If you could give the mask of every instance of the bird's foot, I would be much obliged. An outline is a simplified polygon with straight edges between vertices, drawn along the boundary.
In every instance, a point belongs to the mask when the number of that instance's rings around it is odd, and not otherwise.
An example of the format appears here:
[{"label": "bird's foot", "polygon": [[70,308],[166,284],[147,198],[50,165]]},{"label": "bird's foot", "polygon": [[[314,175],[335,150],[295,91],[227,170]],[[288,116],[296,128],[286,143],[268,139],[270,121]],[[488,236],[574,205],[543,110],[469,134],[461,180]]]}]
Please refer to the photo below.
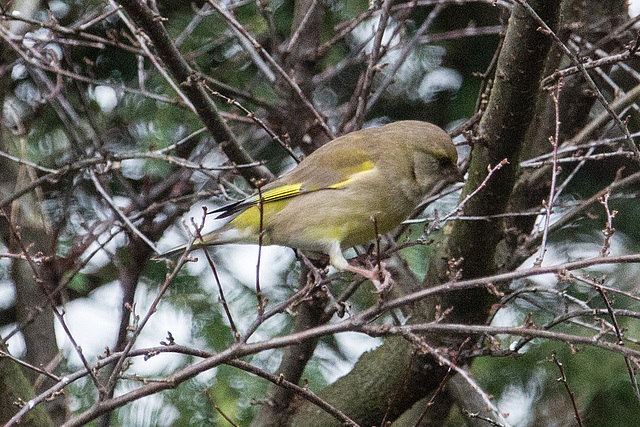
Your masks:
[{"label": "bird's foot", "polygon": [[371,281],[376,289],[376,293],[383,293],[391,289],[393,282],[390,272],[386,269],[384,263],[381,264],[371,269],[349,265],[347,270],[358,274]]},{"label": "bird's foot", "polygon": [[376,289],[376,293],[384,293],[390,290],[393,284],[391,273],[386,269],[383,263],[373,270],[375,277],[370,279]]}]

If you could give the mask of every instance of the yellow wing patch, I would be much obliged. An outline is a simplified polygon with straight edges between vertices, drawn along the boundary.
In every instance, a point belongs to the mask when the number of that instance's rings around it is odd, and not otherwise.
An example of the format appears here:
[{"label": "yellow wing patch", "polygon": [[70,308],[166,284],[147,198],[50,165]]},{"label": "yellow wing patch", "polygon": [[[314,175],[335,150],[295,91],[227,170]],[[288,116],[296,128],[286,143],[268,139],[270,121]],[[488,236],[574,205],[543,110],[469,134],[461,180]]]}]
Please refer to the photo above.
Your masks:
[{"label": "yellow wing patch", "polygon": [[255,194],[247,199],[230,204],[217,209],[211,212],[220,214],[215,218],[225,218],[257,206],[260,200],[266,209],[274,209],[270,205],[276,202],[281,202],[304,193],[308,193],[324,189],[338,189],[347,186],[363,174],[375,168],[374,163],[369,159],[353,165],[346,166],[342,165],[339,169],[340,175],[347,178],[333,184],[326,186],[303,188],[303,183],[299,183],[282,185],[268,190],[259,194]]},{"label": "yellow wing patch", "polygon": [[295,184],[283,185],[254,196],[245,202],[245,206],[239,216],[232,220],[231,224],[240,229],[252,228],[256,233],[259,228],[260,212],[258,208],[260,197],[262,201],[262,211],[263,221],[269,219],[283,208],[288,203],[288,199],[301,193],[302,184]]},{"label": "yellow wing patch", "polygon": [[353,168],[353,173],[349,173],[349,178],[337,183],[330,186],[327,188],[335,189],[343,187],[354,181],[358,175],[366,172],[370,170],[374,169],[375,165],[372,161],[368,160],[361,163],[356,167]]},{"label": "yellow wing patch", "polygon": [[[312,188],[305,190],[302,189],[302,184],[300,183],[283,185],[265,192],[261,194],[263,203],[268,203],[296,196],[301,193],[319,190],[323,188]],[[352,182],[360,174],[368,171],[374,169],[375,165],[372,161],[368,160],[362,162],[356,166],[351,167],[347,170],[342,170],[349,177],[346,179],[325,188],[335,189],[343,187]],[[257,203],[260,197],[256,194],[252,199],[253,203]]]}]

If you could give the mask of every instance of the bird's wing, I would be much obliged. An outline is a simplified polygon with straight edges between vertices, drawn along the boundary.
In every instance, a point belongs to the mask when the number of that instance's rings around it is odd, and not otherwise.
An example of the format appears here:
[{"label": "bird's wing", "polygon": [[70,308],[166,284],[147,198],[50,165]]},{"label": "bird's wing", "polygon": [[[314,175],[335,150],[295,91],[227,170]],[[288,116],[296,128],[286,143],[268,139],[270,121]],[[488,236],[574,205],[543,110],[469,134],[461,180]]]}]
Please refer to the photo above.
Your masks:
[{"label": "bird's wing", "polygon": [[330,152],[323,147],[305,159],[295,169],[262,188],[259,192],[245,199],[224,206],[210,212],[219,214],[216,218],[226,218],[257,204],[261,199],[263,204],[274,202],[325,189],[336,189],[343,188],[363,173],[372,170],[375,166],[370,156],[366,151],[361,149],[333,147]]},{"label": "bird's wing", "polygon": [[262,203],[267,203],[285,199],[296,196],[302,193],[301,188],[301,183],[296,184],[282,184],[270,189],[266,188],[262,191],[249,197],[239,201],[231,203],[211,211],[211,213],[219,213],[216,217],[218,219],[229,217],[250,207],[257,205],[259,200],[262,199]]}]

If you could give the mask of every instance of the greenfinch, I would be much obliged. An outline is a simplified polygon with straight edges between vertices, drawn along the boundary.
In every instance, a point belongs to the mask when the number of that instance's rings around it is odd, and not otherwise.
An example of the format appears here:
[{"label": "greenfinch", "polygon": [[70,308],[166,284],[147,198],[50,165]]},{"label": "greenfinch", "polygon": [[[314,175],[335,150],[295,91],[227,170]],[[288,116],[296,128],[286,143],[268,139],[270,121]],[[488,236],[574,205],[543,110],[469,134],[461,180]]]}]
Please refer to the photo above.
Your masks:
[{"label": "greenfinch", "polygon": [[[262,244],[286,246],[302,250],[328,254],[331,265],[338,270],[355,272],[377,283],[378,272],[350,265],[343,255],[344,249],[370,241],[376,237],[376,229],[381,234],[391,231],[409,216],[426,195],[442,180],[453,182],[461,178],[457,166],[457,152],[448,134],[434,124],[418,121],[401,121],[379,127],[356,131],[334,139],[308,156],[289,172],[261,188],[257,194],[217,209],[218,218],[235,217],[221,228],[206,234],[193,245],[192,249],[229,243],[244,243],[257,244],[262,231]],[[162,255],[168,255],[183,251],[184,245]]]}]

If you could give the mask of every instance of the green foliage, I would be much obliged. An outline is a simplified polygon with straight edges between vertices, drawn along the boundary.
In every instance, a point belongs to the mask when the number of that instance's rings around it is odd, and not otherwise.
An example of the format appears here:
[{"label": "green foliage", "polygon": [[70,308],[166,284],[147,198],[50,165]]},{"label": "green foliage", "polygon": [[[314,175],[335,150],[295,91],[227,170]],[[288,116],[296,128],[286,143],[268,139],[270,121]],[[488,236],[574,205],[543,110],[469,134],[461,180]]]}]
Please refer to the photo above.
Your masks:
[{"label": "green foliage", "polygon": [[[473,365],[474,377],[486,392],[495,396],[498,402],[508,388],[514,387],[532,395],[532,399],[530,411],[537,417],[536,425],[548,425],[559,418],[559,412],[545,413],[544,407],[562,407],[568,423],[573,413],[571,402],[563,383],[556,380],[561,376],[557,366],[551,360],[551,352],[556,352],[557,358],[562,364],[569,387],[573,394],[585,425],[607,425],[611,420],[611,414],[616,414],[616,426],[636,426],[640,411],[629,378],[623,357],[598,348],[577,346],[572,349],[561,343],[547,342],[536,342],[526,348],[524,353],[516,358],[512,357],[496,358],[485,357],[476,359]],[[510,408],[499,408],[507,413]]]}]

